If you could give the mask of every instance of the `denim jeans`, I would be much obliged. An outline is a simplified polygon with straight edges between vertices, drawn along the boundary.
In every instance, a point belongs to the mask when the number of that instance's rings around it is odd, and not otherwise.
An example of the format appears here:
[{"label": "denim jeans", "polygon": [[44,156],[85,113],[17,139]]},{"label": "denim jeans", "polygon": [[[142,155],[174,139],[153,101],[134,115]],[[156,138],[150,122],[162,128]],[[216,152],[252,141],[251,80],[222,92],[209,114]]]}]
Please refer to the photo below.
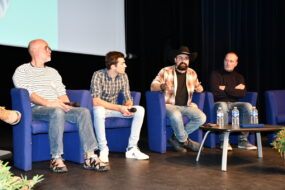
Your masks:
[{"label": "denim jeans", "polygon": [[[206,117],[204,113],[196,106],[180,106],[168,104],[166,104],[166,114],[169,119],[170,123],[171,126],[177,139],[181,142],[185,142],[187,139],[189,134],[190,134],[199,128],[199,126],[200,126],[205,123],[206,119]],[[183,118],[181,117],[186,116],[190,121],[184,126]]]},{"label": "denim jeans", "polygon": [[101,106],[95,106],[93,107],[94,115],[94,126],[99,145],[99,149],[102,150],[106,148],[108,148],[107,143],[105,129],[105,119],[109,117],[129,118],[133,118],[132,124],[131,127],[131,131],[128,143],[128,148],[137,146],[139,140],[141,128],[142,126],[145,112],[144,108],[141,106],[134,106],[137,110],[134,114],[134,115],[130,117],[126,117],[121,114],[121,112],[107,109]]},{"label": "denim jeans", "polygon": [[[227,125],[229,121],[228,117],[234,107],[237,107],[239,111],[240,119],[240,124],[249,124],[250,122],[250,114],[252,109],[252,105],[250,103],[244,102],[216,102],[215,105],[215,114],[219,106],[220,107],[221,107],[224,113],[224,121],[225,125]],[[246,132],[244,132],[239,136],[239,140],[247,140],[248,134],[250,133]],[[220,135],[220,141],[223,141],[223,135]]]},{"label": "denim jeans", "polygon": [[70,111],[66,112],[59,108],[48,107],[44,106],[33,106],[32,109],[32,115],[34,120],[41,120],[49,122],[49,128],[48,135],[49,133],[50,150],[53,158],[57,156],[64,154],[63,149],[63,137],[65,120],[66,121],[77,124],[78,128],[81,145],[84,153],[92,152],[98,149],[98,144],[94,132],[92,125],[91,115],[89,110],[85,108],[74,108]]}]

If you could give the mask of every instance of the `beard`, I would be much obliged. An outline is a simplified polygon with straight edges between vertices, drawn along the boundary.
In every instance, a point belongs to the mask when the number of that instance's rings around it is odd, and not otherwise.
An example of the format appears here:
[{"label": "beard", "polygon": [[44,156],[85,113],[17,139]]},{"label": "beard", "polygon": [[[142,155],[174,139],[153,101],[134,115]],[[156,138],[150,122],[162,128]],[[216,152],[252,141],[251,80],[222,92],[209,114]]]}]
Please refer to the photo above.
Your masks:
[{"label": "beard", "polygon": [[186,63],[182,62],[180,64],[176,66],[176,69],[183,71],[187,70],[188,66]]}]

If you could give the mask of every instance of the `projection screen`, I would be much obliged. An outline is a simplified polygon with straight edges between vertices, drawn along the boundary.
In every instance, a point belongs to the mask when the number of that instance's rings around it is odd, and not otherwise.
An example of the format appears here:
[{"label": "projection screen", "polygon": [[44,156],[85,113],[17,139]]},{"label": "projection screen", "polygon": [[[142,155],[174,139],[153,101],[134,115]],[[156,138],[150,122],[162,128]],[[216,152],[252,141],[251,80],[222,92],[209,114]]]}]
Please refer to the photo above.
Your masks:
[{"label": "projection screen", "polygon": [[125,39],[124,0],[41,0],[0,0],[0,44],[10,46],[27,47],[28,41],[35,39],[44,39],[49,43],[52,49],[58,51],[97,55],[104,55],[109,51],[120,51],[126,54]]}]

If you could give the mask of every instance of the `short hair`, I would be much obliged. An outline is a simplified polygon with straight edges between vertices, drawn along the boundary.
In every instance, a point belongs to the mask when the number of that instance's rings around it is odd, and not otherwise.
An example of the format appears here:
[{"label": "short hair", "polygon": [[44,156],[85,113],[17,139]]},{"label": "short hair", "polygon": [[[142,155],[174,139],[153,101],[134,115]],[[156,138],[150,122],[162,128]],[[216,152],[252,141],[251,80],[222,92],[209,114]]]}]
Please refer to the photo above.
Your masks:
[{"label": "short hair", "polygon": [[112,52],[108,52],[105,57],[105,64],[107,69],[110,70],[110,69],[112,65],[116,65],[117,63],[118,58],[124,58],[124,54],[120,52],[114,51],[110,51]]},{"label": "short hair", "polygon": [[227,55],[232,54],[236,56],[238,62],[238,55],[234,52],[229,52],[225,55],[224,59],[225,59]]},{"label": "short hair", "polygon": [[28,45],[28,51],[30,55],[32,54],[32,50],[33,46],[35,46],[36,43],[40,41],[45,41],[41,39],[36,39],[31,41],[30,41]]}]

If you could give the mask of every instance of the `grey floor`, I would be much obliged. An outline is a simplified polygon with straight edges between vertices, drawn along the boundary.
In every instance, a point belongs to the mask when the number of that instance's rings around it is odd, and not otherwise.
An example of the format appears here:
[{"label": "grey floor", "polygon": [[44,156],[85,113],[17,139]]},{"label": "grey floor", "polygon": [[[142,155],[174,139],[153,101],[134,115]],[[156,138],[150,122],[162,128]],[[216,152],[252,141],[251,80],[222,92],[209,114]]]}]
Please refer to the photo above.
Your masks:
[{"label": "grey floor", "polygon": [[222,190],[226,189],[235,190],[252,190],[256,189],[265,190],[285,190],[285,163],[278,153],[270,147],[265,145],[263,149],[264,156],[262,160],[257,158],[257,151],[248,151],[239,149],[234,147],[233,151],[229,152],[228,159],[228,171],[223,173],[220,169],[221,165],[221,150],[204,148],[198,164],[195,160],[197,154],[193,152],[183,153],[177,153],[170,149],[165,155],[144,150],[151,156],[149,161],[126,160],[123,153],[110,153],[110,165],[111,169],[109,172],[101,173],[84,170],[81,165],[70,162],[66,162],[69,172],[65,174],[56,174],[49,171],[48,167],[49,161],[33,163],[33,170],[28,172],[24,172],[14,168],[11,170],[17,175],[26,175],[30,177],[36,174],[44,174],[44,181],[39,184],[34,188],[37,190],[80,189],[85,190],[94,189],[98,190],[113,189],[126,190],[135,189],[181,189],[185,190],[190,189],[201,190],[205,189]]}]

